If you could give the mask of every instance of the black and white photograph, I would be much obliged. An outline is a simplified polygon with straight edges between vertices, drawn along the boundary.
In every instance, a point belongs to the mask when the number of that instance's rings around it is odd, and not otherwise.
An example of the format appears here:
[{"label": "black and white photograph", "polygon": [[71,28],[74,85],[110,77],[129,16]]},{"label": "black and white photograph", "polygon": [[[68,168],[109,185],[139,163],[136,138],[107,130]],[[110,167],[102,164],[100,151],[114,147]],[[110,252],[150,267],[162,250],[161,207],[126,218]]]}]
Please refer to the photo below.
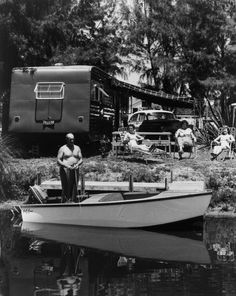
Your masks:
[{"label": "black and white photograph", "polygon": [[236,296],[236,56],[236,0],[0,0],[0,296]]}]

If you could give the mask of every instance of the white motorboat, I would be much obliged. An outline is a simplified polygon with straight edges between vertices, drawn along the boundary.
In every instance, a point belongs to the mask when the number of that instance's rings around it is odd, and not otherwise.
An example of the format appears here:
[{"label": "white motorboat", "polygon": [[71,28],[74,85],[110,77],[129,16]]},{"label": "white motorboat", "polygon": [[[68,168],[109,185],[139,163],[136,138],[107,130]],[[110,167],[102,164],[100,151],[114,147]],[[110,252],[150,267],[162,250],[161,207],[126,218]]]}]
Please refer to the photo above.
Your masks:
[{"label": "white motorboat", "polygon": [[[175,182],[169,184],[168,190],[152,193],[141,192],[105,193],[92,195],[83,201],[76,203],[50,203],[24,204],[21,206],[22,218],[24,222],[48,223],[86,226],[105,227],[132,228],[141,228],[172,223],[199,217],[203,215],[211,200],[212,192],[205,189],[202,182]],[[31,188],[38,200],[42,200],[43,193],[39,186]]]}]

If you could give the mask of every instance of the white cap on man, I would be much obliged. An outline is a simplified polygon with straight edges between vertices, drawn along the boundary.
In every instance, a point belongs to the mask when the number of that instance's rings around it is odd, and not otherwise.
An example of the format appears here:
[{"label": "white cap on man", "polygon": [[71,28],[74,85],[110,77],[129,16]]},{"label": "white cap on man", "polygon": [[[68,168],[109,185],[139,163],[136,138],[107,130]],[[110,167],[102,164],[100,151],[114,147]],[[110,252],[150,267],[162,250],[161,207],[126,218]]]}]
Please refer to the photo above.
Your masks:
[{"label": "white cap on man", "polygon": [[68,133],[67,135],[66,133],[66,138],[69,139],[74,139],[74,135],[72,133]]}]

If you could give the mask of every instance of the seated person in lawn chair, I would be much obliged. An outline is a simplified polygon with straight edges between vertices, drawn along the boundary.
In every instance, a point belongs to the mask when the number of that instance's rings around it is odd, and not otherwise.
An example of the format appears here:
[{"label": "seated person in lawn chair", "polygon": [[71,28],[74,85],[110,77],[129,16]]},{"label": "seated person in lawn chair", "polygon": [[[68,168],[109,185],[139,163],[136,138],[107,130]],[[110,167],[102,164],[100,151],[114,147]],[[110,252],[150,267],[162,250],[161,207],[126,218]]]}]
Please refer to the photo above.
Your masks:
[{"label": "seated person in lawn chair", "polygon": [[179,149],[179,159],[182,159],[182,155],[184,151],[184,148],[191,149],[191,153],[193,148],[194,147],[196,142],[196,138],[193,133],[192,129],[189,127],[188,126],[188,122],[185,120],[184,119],[181,123],[181,127],[176,131],[175,136],[176,141]]},{"label": "seated person in lawn chair", "polygon": [[212,156],[212,160],[213,160],[218,157],[217,156],[221,154],[223,150],[229,150],[227,151],[231,152],[232,142],[233,144],[235,142],[235,138],[230,134],[228,126],[224,126],[221,133],[212,143],[212,149],[213,149],[211,154]]},{"label": "seated person in lawn chair", "polygon": [[144,139],[143,137],[136,133],[135,128],[136,127],[132,124],[131,123],[128,127],[128,132],[126,132],[124,138],[123,143],[128,145],[129,148],[131,152],[136,151],[141,152],[146,154],[159,153],[159,154],[166,153],[163,150],[156,148],[154,144],[148,146],[144,144],[142,144],[142,142]]}]

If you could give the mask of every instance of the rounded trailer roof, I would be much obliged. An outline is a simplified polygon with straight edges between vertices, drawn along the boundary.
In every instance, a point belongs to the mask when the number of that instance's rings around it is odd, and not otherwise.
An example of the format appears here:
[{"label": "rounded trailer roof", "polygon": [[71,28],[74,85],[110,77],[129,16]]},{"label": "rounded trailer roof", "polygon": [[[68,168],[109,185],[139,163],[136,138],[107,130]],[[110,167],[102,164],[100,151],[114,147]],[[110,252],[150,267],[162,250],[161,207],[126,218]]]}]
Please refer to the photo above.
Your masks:
[{"label": "rounded trailer roof", "polygon": [[53,65],[51,66],[37,66],[27,67],[13,68],[13,72],[21,71],[25,72],[36,71],[54,71],[54,72],[58,70],[59,71],[64,71],[68,70],[68,71],[72,70],[80,72],[91,72],[92,68],[96,68],[94,66],[80,65],[72,65],[68,66],[60,65]]},{"label": "rounded trailer roof", "polygon": [[95,66],[89,65],[74,65],[66,66],[59,64],[60,65],[48,66],[38,66],[18,68],[13,68],[13,72],[27,72],[33,75],[36,70],[40,74],[47,73],[51,76],[51,73],[69,72],[76,72],[81,74],[85,73],[89,75],[88,73],[93,72],[95,76],[99,79],[109,82],[110,86],[113,90],[126,95],[126,96],[134,96],[134,97],[158,104],[173,107],[179,107],[192,108],[194,102],[193,98],[184,96],[178,96],[165,93],[162,91],[156,91],[147,89],[124,82],[120,81],[102,70]]}]

